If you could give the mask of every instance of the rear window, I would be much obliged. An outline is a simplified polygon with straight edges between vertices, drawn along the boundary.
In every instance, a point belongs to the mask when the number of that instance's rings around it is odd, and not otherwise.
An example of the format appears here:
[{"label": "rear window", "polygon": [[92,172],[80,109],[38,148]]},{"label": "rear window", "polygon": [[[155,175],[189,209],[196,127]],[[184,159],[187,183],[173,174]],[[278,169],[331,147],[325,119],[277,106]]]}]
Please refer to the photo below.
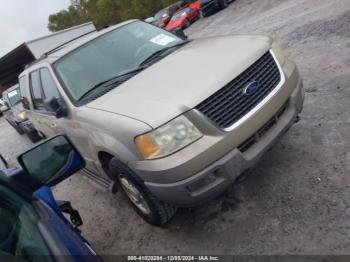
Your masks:
[{"label": "rear window", "polygon": [[11,106],[12,107],[16,105],[21,102],[21,96],[19,88],[16,89],[8,93],[7,98],[8,96],[8,100]]},{"label": "rear window", "polygon": [[173,16],[171,20],[173,21],[179,19],[181,16],[186,15],[186,14],[191,12],[193,10],[190,8],[186,8],[178,12]]},{"label": "rear window", "polygon": [[158,20],[163,18],[164,17],[170,16],[169,15],[169,10],[161,10],[163,11],[159,11],[155,16],[155,20]]}]

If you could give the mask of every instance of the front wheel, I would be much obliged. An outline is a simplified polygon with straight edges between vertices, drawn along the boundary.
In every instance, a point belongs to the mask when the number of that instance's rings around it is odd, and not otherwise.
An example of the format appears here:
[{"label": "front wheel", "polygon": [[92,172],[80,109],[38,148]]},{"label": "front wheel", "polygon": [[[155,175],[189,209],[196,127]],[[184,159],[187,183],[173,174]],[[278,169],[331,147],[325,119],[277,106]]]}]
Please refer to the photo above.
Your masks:
[{"label": "front wheel", "polygon": [[144,220],[150,224],[158,226],[162,225],[169,221],[173,217],[177,210],[177,208],[169,204],[163,202],[157,199],[147,188],[144,184],[142,180],[135,175],[132,170],[127,167],[123,165],[117,164],[113,161],[111,161],[109,169],[115,175],[114,179],[116,179],[122,191],[129,201],[135,210]]},{"label": "front wheel", "polygon": [[186,28],[190,27],[191,23],[187,18],[185,21],[185,24],[184,28]]},{"label": "front wheel", "polygon": [[38,132],[38,131],[35,130],[27,133],[26,134],[27,136],[32,143],[35,143],[41,140],[42,138]]}]

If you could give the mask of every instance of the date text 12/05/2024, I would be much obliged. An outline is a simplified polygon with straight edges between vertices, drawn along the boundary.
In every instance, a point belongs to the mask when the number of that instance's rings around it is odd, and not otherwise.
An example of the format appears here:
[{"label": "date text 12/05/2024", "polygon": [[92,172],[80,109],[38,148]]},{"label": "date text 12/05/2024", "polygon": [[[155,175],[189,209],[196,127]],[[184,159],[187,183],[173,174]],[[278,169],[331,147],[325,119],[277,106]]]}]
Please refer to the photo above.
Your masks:
[{"label": "date text 12/05/2024", "polygon": [[197,256],[128,256],[127,259],[129,261],[218,261],[221,259],[217,256],[204,255],[201,255]]}]

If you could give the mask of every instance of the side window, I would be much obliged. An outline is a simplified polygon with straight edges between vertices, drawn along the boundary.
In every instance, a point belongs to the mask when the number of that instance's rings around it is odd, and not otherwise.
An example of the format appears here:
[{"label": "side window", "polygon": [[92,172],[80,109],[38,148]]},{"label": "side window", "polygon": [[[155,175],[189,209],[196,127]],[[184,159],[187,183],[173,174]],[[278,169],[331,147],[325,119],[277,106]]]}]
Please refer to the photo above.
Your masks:
[{"label": "side window", "polygon": [[42,87],[45,99],[50,99],[54,97],[56,98],[60,98],[60,96],[56,85],[48,68],[43,68],[39,70],[41,71],[40,72]]},{"label": "side window", "polygon": [[25,261],[35,261],[38,259],[38,255],[45,255],[45,261],[52,261],[50,257],[50,252],[47,247],[43,238],[40,233],[37,225],[38,225],[39,218],[31,205],[15,193],[0,184],[0,226],[1,224],[0,233],[0,252],[9,255],[16,255],[24,258]]},{"label": "side window", "polygon": [[24,108],[29,110],[30,109],[29,104],[29,98],[28,100],[29,94],[29,89],[27,85],[26,78],[27,77],[23,76],[19,79],[20,91],[22,98],[22,103]]},{"label": "side window", "polygon": [[39,71],[35,71],[30,74],[30,75],[31,97],[32,95],[33,104],[35,109],[42,110],[44,109],[44,100],[43,95],[40,78]]}]

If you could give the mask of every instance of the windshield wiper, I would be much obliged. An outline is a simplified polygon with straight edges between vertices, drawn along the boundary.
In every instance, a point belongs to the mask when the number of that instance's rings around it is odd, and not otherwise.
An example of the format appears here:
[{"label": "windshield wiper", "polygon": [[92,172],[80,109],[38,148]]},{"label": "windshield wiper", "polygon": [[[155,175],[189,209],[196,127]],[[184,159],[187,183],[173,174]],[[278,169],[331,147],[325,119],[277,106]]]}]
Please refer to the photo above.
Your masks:
[{"label": "windshield wiper", "polygon": [[162,58],[171,53],[168,51],[170,51],[177,48],[182,46],[188,43],[189,41],[188,39],[187,41],[181,42],[172,46],[167,47],[157,51],[153,53],[148,57],[141,63],[140,62],[140,66],[143,66],[151,63],[155,60],[159,58]]},{"label": "windshield wiper", "polygon": [[109,87],[111,86],[116,87],[117,85],[122,83],[129,79],[136,74],[146,68],[146,66],[140,66],[140,67],[127,71],[125,71],[118,75],[103,81],[97,84],[89,90],[82,95],[78,100],[79,101],[80,101],[89,96],[101,87]]}]

